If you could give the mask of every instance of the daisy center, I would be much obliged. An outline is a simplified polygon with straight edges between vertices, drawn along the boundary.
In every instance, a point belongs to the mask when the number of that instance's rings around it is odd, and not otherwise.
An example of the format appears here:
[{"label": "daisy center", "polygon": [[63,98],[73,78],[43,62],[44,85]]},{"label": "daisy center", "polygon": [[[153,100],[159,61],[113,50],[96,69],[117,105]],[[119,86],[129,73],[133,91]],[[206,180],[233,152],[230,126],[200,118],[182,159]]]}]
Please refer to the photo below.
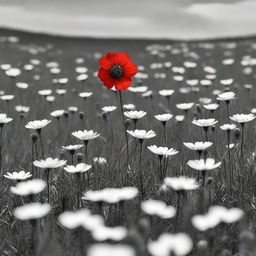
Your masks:
[{"label": "daisy center", "polygon": [[119,65],[115,65],[111,67],[109,71],[111,77],[115,79],[118,79],[122,77],[124,72],[123,68]]}]

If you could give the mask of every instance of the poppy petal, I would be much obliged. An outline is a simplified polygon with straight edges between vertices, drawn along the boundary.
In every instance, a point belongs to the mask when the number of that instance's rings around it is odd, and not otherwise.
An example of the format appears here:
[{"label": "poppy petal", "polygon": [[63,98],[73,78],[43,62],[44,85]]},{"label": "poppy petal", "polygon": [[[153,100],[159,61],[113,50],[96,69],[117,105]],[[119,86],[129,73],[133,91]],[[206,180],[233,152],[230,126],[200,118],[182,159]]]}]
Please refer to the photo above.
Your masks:
[{"label": "poppy petal", "polygon": [[133,77],[138,71],[137,67],[134,63],[130,62],[129,63],[125,65],[124,70],[124,75],[127,77]]},{"label": "poppy petal", "polygon": [[110,78],[110,75],[108,71],[102,68],[100,68],[98,72],[98,76],[100,79],[100,80],[104,82],[106,80]]},{"label": "poppy petal", "polygon": [[126,89],[131,85],[132,81],[130,78],[124,77],[115,81],[115,89],[118,90],[124,90]]},{"label": "poppy petal", "polygon": [[125,54],[127,53],[121,52],[117,54],[115,54],[117,55],[113,57],[114,64],[119,64],[117,65],[125,66],[130,60],[130,59],[129,55]]},{"label": "poppy petal", "polygon": [[114,79],[110,78],[112,77],[110,76],[108,71],[102,68],[100,68],[98,72],[98,76],[102,82],[103,82],[105,86],[109,88],[109,89],[113,87],[115,82]]},{"label": "poppy petal", "polygon": [[115,65],[116,63],[117,53],[112,52],[108,52],[106,56],[107,60],[110,62],[111,66]]},{"label": "poppy petal", "polygon": [[108,58],[104,56],[105,57],[101,57],[99,61],[99,65],[102,66],[100,67],[106,70],[110,69],[112,65]]}]

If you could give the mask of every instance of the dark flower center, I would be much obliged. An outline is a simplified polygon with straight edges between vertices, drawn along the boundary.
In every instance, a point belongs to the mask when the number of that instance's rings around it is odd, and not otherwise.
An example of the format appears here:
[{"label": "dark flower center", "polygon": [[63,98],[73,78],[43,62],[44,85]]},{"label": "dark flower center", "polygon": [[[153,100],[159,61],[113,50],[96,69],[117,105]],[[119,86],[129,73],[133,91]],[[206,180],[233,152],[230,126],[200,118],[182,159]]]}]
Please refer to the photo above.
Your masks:
[{"label": "dark flower center", "polygon": [[111,77],[115,79],[118,79],[122,77],[124,72],[123,68],[119,65],[115,65],[111,67],[109,71]]}]

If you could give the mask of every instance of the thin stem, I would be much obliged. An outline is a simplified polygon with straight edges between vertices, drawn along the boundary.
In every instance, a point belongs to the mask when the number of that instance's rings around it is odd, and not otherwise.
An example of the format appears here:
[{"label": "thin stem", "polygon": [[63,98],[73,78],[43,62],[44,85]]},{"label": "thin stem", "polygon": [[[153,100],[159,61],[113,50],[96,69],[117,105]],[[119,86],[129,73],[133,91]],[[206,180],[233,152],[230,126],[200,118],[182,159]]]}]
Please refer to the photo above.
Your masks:
[{"label": "thin stem", "polygon": [[123,124],[125,137],[126,142],[126,146],[127,160],[127,167],[129,170],[129,153],[128,140],[128,136],[126,131],[125,122],[124,113],[123,104],[122,95],[121,91],[118,91],[119,94],[120,104],[122,115]]},{"label": "thin stem", "polygon": [[175,221],[175,225],[174,229],[176,233],[177,232],[177,228],[179,223],[180,218],[181,202],[181,191],[177,191],[177,204],[176,209],[177,209]]},{"label": "thin stem", "polygon": [[37,239],[36,232],[37,228],[37,224],[36,220],[32,220],[30,221],[32,226],[31,237],[31,250],[33,255],[37,255],[36,251],[37,247],[36,249]]},{"label": "thin stem", "polygon": [[163,122],[163,126],[164,138],[164,145],[166,148],[167,144],[167,137],[166,126],[166,122]]},{"label": "thin stem", "polygon": [[230,130],[227,130],[227,135],[228,151],[228,157],[229,167],[230,183],[230,191],[232,195],[233,193],[232,188],[233,176],[233,172],[231,166],[231,157],[230,142]]},{"label": "thin stem", "polygon": [[48,199],[48,203],[50,203],[50,169],[48,169],[46,170],[46,174],[47,178],[46,176],[47,180],[47,187]]},{"label": "thin stem", "polygon": [[81,189],[82,191],[81,186],[81,174],[79,173],[76,174],[77,178],[77,187],[78,185],[77,190],[78,188],[77,197],[77,207],[79,210],[81,203]]},{"label": "thin stem", "polygon": [[72,150],[68,152],[70,152],[71,161],[71,165],[75,164],[74,163],[74,155],[75,151]]},{"label": "thin stem", "polygon": [[1,124],[0,129],[0,172],[2,175],[2,137],[3,131],[3,127]]},{"label": "thin stem", "polygon": [[244,128],[244,124],[241,124],[242,135],[241,142],[241,161],[243,166],[244,161],[243,150],[244,139],[245,133]]},{"label": "thin stem", "polygon": [[230,117],[229,119],[230,114],[229,109],[229,103],[231,102],[227,101],[226,100],[226,105],[228,118],[228,122],[230,123]]},{"label": "thin stem", "polygon": [[57,144],[58,148],[61,143],[61,128],[60,119],[58,116],[57,120],[58,126],[58,146]]},{"label": "thin stem", "polygon": [[205,135],[205,141],[208,141],[208,127],[204,127]]},{"label": "thin stem", "polygon": [[143,184],[143,178],[142,163],[142,152],[143,140],[139,140],[140,147],[139,158],[139,168],[140,182],[141,198],[142,201],[144,199]]},{"label": "thin stem", "polygon": [[31,158],[32,170],[32,175],[35,179],[34,166],[33,162],[34,160],[34,143],[32,142]]},{"label": "thin stem", "polygon": [[111,141],[110,145],[112,146],[114,137],[113,132],[113,127],[111,117],[109,112],[107,115],[109,123],[110,129],[110,141]]},{"label": "thin stem", "polygon": [[206,171],[202,171],[202,187],[203,189],[202,200],[203,208],[202,206],[204,213],[205,211],[205,190],[206,176]]},{"label": "thin stem", "polygon": [[161,155],[158,156],[159,160],[159,170],[160,182],[160,186],[162,184],[163,180],[162,164],[162,162],[163,156]]},{"label": "thin stem", "polygon": [[41,133],[41,129],[39,129],[37,130],[39,137],[40,144],[42,155],[43,160],[44,158],[44,150],[43,146]]},{"label": "thin stem", "polygon": [[88,161],[88,141],[84,141],[84,155],[85,163],[89,162]]}]

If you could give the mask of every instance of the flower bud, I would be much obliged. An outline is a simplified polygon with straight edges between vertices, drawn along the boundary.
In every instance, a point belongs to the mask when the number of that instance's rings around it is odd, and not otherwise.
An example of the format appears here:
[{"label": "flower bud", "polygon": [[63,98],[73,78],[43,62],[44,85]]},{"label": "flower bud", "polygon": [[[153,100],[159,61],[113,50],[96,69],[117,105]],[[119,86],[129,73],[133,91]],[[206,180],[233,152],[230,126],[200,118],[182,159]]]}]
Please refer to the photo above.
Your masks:
[{"label": "flower bud", "polygon": [[213,182],[213,178],[211,177],[210,176],[207,180],[207,185],[211,185]]},{"label": "flower bud", "polygon": [[233,131],[233,140],[235,144],[238,143],[239,139],[240,141],[241,132],[239,128],[235,128]]},{"label": "flower bud", "polygon": [[131,122],[131,120],[130,119],[126,119],[125,122],[125,128],[128,128]]},{"label": "flower bud", "polygon": [[32,133],[30,137],[32,141],[33,144],[37,143],[38,137],[39,136],[35,133]]},{"label": "flower bud", "polygon": [[83,119],[84,115],[84,112],[79,112],[79,118],[82,119]]},{"label": "flower bud", "polygon": [[208,242],[205,240],[200,240],[199,242],[198,240],[197,246],[199,250],[206,250],[208,246]]},{"label": "flower bud", "polygon": [[65,119],[66,117],[67,119],[69,114],[68,111],[65,111],[63,115],[64,115]]},{"label": "flower bud", "polygon": [[78,163],[81,163],[83,160],[83,154],[81,153],[77,153],[76,155],[76,159]]},{"label": "flower bud", "polygon": [[200,114],[202,113],[202,108],[200,104],[196,104],[195,108],[196,108],[197,113]]}]

